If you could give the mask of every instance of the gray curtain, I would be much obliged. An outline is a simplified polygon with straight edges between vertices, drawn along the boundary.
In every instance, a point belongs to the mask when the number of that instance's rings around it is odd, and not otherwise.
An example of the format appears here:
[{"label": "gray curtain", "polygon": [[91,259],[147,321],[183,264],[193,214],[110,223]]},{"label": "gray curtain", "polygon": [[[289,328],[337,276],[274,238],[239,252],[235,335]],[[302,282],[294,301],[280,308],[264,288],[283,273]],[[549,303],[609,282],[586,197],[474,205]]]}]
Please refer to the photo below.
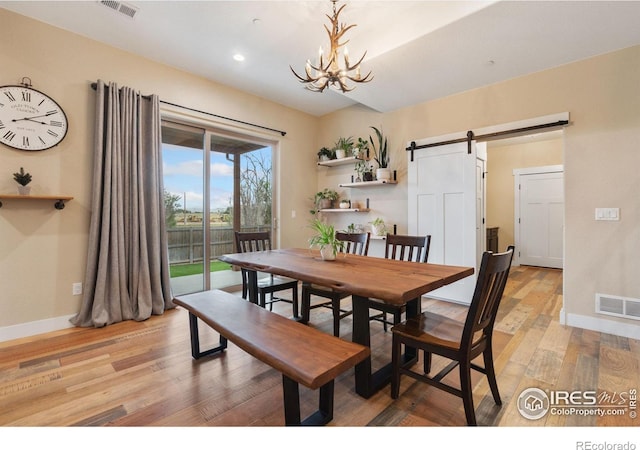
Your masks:
[{"label": "gray curtain", "polygon": [[83,301],[79,313],[70,320],[74,325],[88,327],[99,327],[126,320],[146,320],[152,315],[162,314],[166,309],[173,308],[168,265],[162,173],[161,126],[158,96],[144,96],[128,87],[119,88],[114,82],[107,85],[99,79],[96,88],[96,123],[91,222]]}]

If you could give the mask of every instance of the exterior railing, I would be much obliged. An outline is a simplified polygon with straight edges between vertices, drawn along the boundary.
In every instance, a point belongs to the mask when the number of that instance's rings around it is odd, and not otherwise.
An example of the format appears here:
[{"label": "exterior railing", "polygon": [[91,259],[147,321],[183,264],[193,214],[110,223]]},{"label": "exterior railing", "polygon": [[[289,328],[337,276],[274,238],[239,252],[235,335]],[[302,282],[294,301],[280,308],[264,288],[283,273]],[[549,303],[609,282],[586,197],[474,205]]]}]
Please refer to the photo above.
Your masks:
[{"label": "exterior railing", "polygon": [[[203,243],[204,229],[201,227],[175,227],[167,230],[167,235],[169,255],[169,263],[172,264],[194,263],[203,261]],[[223,254],[235,252],[234,237],[234,231],[232,227],[225,227],[215,226],[210,228],[211,237],[210,248],[211,258],[214,259]],[[248,232],[266,231],[271,228],[267,226],[255,226],[253,227],[244,227],[240,230]]]}]

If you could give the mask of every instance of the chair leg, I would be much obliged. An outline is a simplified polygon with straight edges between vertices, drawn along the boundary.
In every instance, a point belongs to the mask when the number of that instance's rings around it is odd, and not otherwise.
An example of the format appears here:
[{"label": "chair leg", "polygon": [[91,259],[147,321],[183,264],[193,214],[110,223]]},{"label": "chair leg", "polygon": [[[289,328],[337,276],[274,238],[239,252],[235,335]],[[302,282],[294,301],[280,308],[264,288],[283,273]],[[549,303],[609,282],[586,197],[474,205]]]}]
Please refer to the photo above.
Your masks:
[{"label": "chair leg", "polygon": [[333,317],[333,332],[334,336],[339,337],[340,331],[340,313],[341,315],[340,306],[340,299],[334,296],[331,300]]},{"label": "chair leg", "polygon": [[484,363],[487,378],[494,400],[497,405],[503,405],[499,394],[493,361],[491,342],[489,342],[487,347],[483,353]]},{"label": "chair leg", "polygon": [[242,287],[242,297],[243,299],[247,299],[248,289],[248,283],[246,271],[243,269],[241,269]]},{"label": "chair leg", "polygon": [[394,310],[394,322],[393,320],[394,325],[395,325],[401,322],[401,317],[402,311],[399,307],[395,312]]},{"label": "chair leg", "polygon": [[392,338],[392,362],[391,385],[391,396],[393,399],[397,399],[399,395],[400,381],[400,363],[401,343],[399,338],[394,334]]},{"label": "chair leg", "polygon": [[310,314],[310,301],[311,295],[308,291],[303,284],[302,292],[301,311],[301,323],[305,324],[309,322]]},{"label": "chair leg", "polygon": [[460,384],[466,419],[469,426],[476,426],[476,420],[473,402],[472,386],[471,381],[471,369],[469,361],[461,361],[459,366],[460,372]]},{"label": "chair leg", "polygon": [[259,306],[260,306],[264,308],[266,307],[266,295],[264,291],[260,291],[259,302]]},{"label": "chair leg", "polygon": [[298,289],[297,284],[296,286],[292,288],[292,304],[293,316],[294,320],[299,318],[298,299]]},{"label": "chair leg", "polygon": [[383,329],[386,333],[388,328],[387,325],[387,319],[386,312],[382,312],[383,325]]},{"label": "chair leg", "polygon": [[432,357],[432,353],[430,352],[424,351],[423,365],[423,369],[425,374],[429,374],[431,370]]}]

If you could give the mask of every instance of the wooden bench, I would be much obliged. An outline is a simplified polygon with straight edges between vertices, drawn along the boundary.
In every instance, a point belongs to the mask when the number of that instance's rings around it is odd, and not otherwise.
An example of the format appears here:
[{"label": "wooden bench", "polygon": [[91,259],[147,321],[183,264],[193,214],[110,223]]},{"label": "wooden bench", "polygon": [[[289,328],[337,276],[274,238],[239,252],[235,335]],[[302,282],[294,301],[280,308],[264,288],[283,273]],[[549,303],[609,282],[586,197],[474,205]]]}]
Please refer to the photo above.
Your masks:
[{"label": "wooden bench", "polygon": [[[174,299],[174,303],[189,311],[189,318],[192,355],[194,359],[224,351],[228,340],[254,357],[282,373],[283,382],[285,425],[324,425],[333,419],[334,378],[371,355],[368,347],[338,338],[292,320],[233,295],[218,289],[180,296]],[[299,383],[312,390],[319,389],[319,409],[301,422],[300,414]],[[198,330],[198,318],[220,334],[220,341],[217,347],[201,351]]]}]

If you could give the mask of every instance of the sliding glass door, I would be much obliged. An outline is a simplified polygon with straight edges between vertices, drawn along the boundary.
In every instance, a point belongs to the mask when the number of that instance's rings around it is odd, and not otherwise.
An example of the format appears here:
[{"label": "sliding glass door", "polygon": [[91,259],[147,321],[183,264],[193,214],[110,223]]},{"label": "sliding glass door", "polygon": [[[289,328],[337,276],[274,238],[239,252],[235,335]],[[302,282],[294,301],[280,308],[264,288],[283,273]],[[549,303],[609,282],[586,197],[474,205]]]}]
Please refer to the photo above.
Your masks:
[{"label": "sliding glass door", "polygon": [[221,133],[212,130],[168,122],[162,123],[165,201],[168,236],[168,247],[173,293],[176,295],[215,288],[227,288],[241,284],[240,273],[227,264],[218,260],[218,255],[235,252],[234,230],[270,230],[272,225],[272,147],[264,143],[253,142],[243,137]]}]

